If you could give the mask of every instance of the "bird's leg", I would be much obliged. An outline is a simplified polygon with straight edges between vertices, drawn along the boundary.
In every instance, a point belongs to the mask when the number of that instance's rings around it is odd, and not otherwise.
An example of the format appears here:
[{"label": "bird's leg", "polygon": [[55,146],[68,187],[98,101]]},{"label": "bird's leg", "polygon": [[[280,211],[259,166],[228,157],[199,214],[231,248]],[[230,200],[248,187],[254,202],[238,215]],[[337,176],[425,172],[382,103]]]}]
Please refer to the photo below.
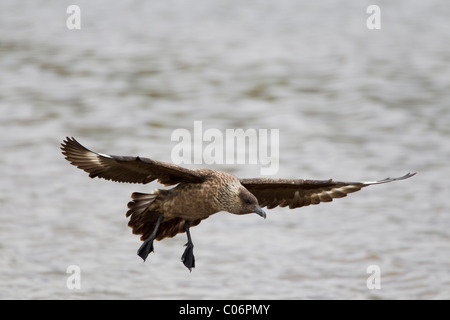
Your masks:
[{"label": "bird's leg", "polygon": [[163,214],[160,214],[151,235],[147,238],[138,250],[137,254],[145,261],[150,252],[154,251],[153,245],[153,241],[156,237],[158,229],[164,217]]},{"label": "bird's leg", "polygon": [[192,268],[195,268],[195,258],[193,254],[193,250],[194,246],[190,235],[190,221],[186,219],[185,225],[185,229],[187,236],[188,240],[189,241],[185,244],[186,248],[181,258],[184,265],[192,272]]}]

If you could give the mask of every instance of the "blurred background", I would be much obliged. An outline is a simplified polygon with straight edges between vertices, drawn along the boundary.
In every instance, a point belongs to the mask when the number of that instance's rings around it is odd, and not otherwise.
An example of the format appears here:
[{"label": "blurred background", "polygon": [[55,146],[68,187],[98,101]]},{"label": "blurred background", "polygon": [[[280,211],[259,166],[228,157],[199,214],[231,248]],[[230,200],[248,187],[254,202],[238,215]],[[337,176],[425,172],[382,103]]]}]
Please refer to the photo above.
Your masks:
[{"label": "blurred background", "polygon": [[[450,114],[449,110],[450,74],[450,7],[446,1],[299,1],[237,1],[233,0],[165,1],[19,1],[3,0],[0,5],[0,299],[450,299],[450,207],[449,202]],[[417,171],[418,175],[408,180],[369,188],[330,203],[293,210],[278,207],[269,211],[266,221],[254,214],[240,217],[220,212],[190,231],[195,245],[196,267],[190,274],[180,261],[186,239],[185,233],[155,244],[155,251],[144,264],[136,254],[140,241],[127,226],[126,205],[133,191],[150,192],[161,185],[129,185],[88,178],[87,174],[70,165],[59,151],[60,142],[71,135],[89,148],[102,153],[141,156],[171,162],[171,133],[178,128],[192,129],[195,120],[202,121],[204,129],[280,129],[279,177],[355,181],[376,180]],[[259,165],[186,165],[227,171],[242,177],[259,176]],[[68,30],[66,8],[73,3],[81,8],[81,30]],[[381,8],[381,30],[368,30],[366,8],[373,3]],[[81,290],[69,290],[66,285],[68,266],[77,264],[81,271]],[[370,264],[381,268],[381,289],[369,290],[366,284]]]}]

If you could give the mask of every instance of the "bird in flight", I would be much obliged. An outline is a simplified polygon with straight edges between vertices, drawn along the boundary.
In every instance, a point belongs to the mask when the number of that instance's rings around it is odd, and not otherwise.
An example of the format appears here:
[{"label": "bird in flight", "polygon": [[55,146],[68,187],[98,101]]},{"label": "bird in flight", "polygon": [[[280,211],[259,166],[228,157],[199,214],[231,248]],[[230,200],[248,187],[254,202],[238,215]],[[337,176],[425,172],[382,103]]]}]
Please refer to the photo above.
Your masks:
[{"label": "bird in flight", "polygon": [[146,184],[156,180],[165,186],[176,186],[170,189],[156,189],[150,194],[136,192],[132,193],[126,216],[130,218],[128,224],[134,234],[141,235],[142,244],[137,253],[145,261],[148,255],[154,251],[153,241],[173,237],[179,233],[186,232],[187,238],[186,248],[181,258],[182,262],[190,271],[195,267],[194,246],[191,238],[190,227],[196,226],[203,220],[215,213],[223,211],[238,215],[255,213],[266,219],[266,214],[261,208],[288,207],[292,209],[324,202],[330,202],[336,198],[342,198],[367,186],[411,178],[416,173],[409,173],[400,177],[368,182],[341,182],[329,180],[278,179],[262,178],[241,179],[228,173],[206,169],[189,170],[180,166],[142,157],[120,156],[110,155],[94,152],[84,147],[73,138],[67,137],[61,145],[62,153],[71,164],[87,172],[92,179],[96,177],[118,182]]}]

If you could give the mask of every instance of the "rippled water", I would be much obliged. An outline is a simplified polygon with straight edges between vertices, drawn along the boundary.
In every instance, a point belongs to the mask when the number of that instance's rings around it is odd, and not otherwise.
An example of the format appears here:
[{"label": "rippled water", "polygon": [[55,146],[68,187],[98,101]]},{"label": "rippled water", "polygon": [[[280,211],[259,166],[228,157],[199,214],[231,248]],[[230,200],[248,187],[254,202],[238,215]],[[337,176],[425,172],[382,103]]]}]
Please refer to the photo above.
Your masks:
[{"label": "rippled water", "polygon": [[[381,30],[366,29],[367,6],[373,3],[362,1],[276,1],[204,1],[123,1],[118,4],[105,1],[76,1],[81,9],[81,30],[66,29],[68,1],[1,2],[0,7],[0,209],[0,298],[37,299],[311,299],[450,299],[450,222],[449,189],[450,128],[449,95],[450,90],[449,7],[445,1],[400,1],[381,3]],[[126,204],[132,191],[148,192],[160,185],[129,185],[89,179],[85,173],[69,165],[60,153],[59,144],[65,136],[73,136],[88,147],[103,153],[144,156],[171,162],[171,134],[177,127],[191,130],[196,119],[206,128],[280,129],[280,169],[276,177],[289,177],[346,180],[374,180],[418,170],[418,175],[406,181],[371,187],[336,202],[293,210],[278,208],[269,211],[266,221],[255,215],[239,217],[221,212],[192,229],[197,265],[191,274],[179,261],[186,241],[185,234],[156,243],[155,252],[144,264],[135,253],[141,242],[127,226]],[[245,177],[259,176],[259,165],[201,165]],[[81,289],[69,290],[66,285],[69,265],[79,265],[81,272]],[[368,290],[369,265],[381,268],[381,289]]]}]

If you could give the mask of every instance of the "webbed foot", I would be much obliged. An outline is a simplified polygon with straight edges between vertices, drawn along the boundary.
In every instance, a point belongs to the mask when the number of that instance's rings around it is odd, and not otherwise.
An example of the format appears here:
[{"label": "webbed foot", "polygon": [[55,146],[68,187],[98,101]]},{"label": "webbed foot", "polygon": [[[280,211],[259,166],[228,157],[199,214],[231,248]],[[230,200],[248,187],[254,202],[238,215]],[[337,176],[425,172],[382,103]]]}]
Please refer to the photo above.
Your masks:
[{"label": "webbed foot", "polygon": [[137,252],[138,255],[145,261],[148,256],[151,252],[154,252],[153,242],[154,240],[157,236],[157,232],[160,225],[160,224],[164,218],[163,214],[161,214],[158,218],[153,231],[152,233],[144,242],[140,247]]},{"label": "webbed foot", "polygon": [[148,256],[151,252],[154,252],[153,241],[155,239],[148,238],[150,239],[145,240],[144,242],[138,250],[137,253],[141,258],[145,261]]},{"label": "webbed foot", "polygon": [[191,238],[190,231],[190,221],[186,219],[185,224],[185,229],[187,236],[188,240],[189,241],[185,244],[186,248],[181,258],[181,259],[183,263],[190,271],[191,272],[193,267],[194,269],[195,267],[195,258],[193,254],[193,250],[194,246]]},{"label": "webbed foot", "polygon": [[185,244],[186,248],[181,258],[184,265],[191,271],[192,271],[192,268],[195,268],[195,258],[193,252],[193,250],[194,246],[192,242],[189,242]]}]

